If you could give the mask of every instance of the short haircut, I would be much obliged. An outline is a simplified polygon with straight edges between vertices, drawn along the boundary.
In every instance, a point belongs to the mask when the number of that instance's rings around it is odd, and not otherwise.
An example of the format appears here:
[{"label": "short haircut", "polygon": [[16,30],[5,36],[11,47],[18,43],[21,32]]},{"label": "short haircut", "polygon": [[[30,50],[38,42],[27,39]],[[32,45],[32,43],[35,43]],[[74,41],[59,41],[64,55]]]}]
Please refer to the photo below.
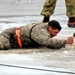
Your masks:
[{"label": "short haircut", "polygon": [[58,29],[59,31],[63,28],[61,27],[59,22],[55,20],[51,20],[48,24],[48,26],[52,26],[52,28],[57,29]]}]

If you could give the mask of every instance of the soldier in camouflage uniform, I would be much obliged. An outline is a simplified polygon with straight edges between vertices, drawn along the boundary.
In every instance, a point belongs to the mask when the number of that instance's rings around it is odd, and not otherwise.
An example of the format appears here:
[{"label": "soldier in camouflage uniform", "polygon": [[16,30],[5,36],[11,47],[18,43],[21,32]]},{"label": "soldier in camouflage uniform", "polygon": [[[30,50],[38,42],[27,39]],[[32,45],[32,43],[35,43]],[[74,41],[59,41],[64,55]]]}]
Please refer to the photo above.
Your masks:
[{"label": "soldier in camouflage uniform", "polygon": [[[27,48],[32,47],[37,47],[44,46],[50,48],[54,48],[55,49],[64,47],[66,44],[72,44],[73,43],[73,39],[74,38],[70,37],[66,40],[60,40],[51,38],[55,36],[59,33],[60,29],[61,31],[61,27],[60,24],[55,20],[53,20],[48,23],[40,23],[34,24],[34,23],[29,25],[23,26],[19,28],[16,29],[16,27],[12,28],[6,29],[5,30],[1,32],[0,37],[0,49],[4,49],[17,48],[25,48],[29,47]],[[18,29],[19,33],[19,37],[17,37],[18,35],[16,32]],[[21,43],[18,42],[19,40],[20,42]]]},{"label": "soldier in camouflage uniform", "polygon": [[[56,4],[57,0],[46,0],[43,7],[41,14],[42,15],[44,16],[43,22],[49,22],[49,18],[54,12],[54,11]],[[66,15],[67,15],[69,19],[68,24],[69,27],[75,27],[75,0],[65,0],[66,8]]]}]

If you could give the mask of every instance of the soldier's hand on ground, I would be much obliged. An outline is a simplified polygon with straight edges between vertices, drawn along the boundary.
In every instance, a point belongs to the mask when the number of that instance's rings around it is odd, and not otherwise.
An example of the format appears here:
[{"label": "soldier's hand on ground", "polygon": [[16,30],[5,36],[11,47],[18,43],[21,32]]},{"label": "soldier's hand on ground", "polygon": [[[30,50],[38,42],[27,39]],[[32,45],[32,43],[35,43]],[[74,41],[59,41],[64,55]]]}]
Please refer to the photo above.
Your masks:
[{"label": "soldier's hand on ground", "polygon": [[66,41],[66,44],[73,44],[74,40],[74,38],[72,37],[68,37]]}]

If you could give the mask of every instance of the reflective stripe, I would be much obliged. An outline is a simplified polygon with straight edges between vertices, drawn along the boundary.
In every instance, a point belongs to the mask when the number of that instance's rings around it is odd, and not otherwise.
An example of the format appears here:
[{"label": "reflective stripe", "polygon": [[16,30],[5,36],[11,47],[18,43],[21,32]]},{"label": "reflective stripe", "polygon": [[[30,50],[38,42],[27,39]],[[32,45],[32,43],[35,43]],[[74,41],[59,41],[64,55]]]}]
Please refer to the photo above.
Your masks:
[{"label": "reflective stripe", "polygon": [[15,33],[16,31],[16,33],[18,44],[21,49],[22,47],[22,42],[21,38],[20,29],[18,28],[17,27]]}]

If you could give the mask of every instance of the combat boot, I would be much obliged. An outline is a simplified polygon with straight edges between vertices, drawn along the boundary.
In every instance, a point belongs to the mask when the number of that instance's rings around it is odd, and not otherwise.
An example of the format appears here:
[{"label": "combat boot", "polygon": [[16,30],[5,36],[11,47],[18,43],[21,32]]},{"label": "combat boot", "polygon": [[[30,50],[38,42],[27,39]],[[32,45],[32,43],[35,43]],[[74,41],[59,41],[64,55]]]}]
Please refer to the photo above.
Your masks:
[{"label": "combat boot", "polygon": [[49,16],[45,16],[43,20],[44,23],[49,22],[50,17]]},{"label": "combat boot", "polygon": [[75,27],[75,17],[70,17],[67,25],[69,26],[67,27]]}]

